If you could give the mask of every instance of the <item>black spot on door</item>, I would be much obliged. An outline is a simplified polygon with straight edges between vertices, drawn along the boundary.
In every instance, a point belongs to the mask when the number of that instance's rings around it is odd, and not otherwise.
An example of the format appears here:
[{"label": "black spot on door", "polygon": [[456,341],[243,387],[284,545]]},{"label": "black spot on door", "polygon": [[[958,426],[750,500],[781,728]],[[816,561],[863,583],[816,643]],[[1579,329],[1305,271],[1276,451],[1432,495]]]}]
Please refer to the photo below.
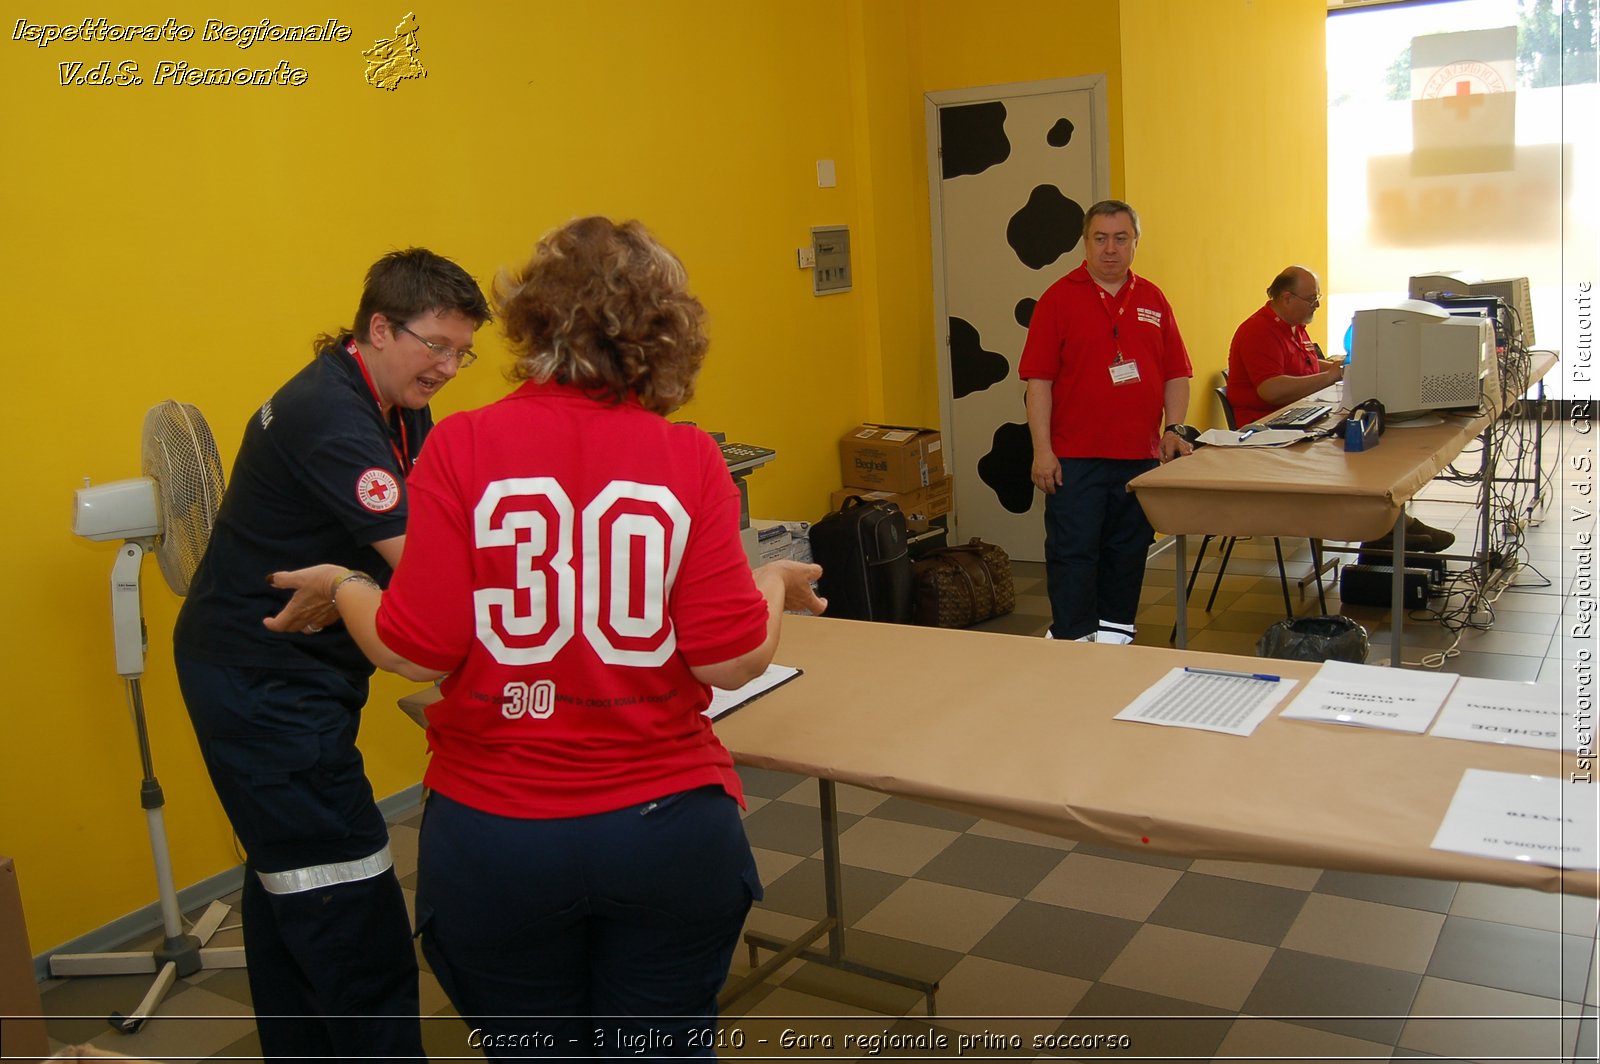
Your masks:
[{"label": "black spot on door", "polygon": [[1067,253],[1081,240],[1084,215],[1084,209],[1053,185],[1041,185],[1034,188],[1026,204],[1012,216],[1008,224],[1006,238],[1021,262],[1035,270],[1045,267]]},{"label": "black spot on door", "polygon": [[991,489],[1000,505],[1010,513],[1026,514],[1033,506],[1035,490],[1031,478],[1033,452],[1030,432],[1026,424],[1004,423],[994,431],[990,450],[978,460],[977,469],[980,480]]},{"label": "black spot on door", "polygon": [[1046,135],[1047,143],[1053,147],[1065,147],[1070,143],[1074,130],[1074,126],[1072,122],[1062,117],[1055,123]]},{"label": "black spot on door", "polygon": [[1018,301],[1014,308],[1014,317],[1018,324],[1025,328],[1029,326],[1031,318],[1037,303],[1036,299],[1029,297]]},{"label": "black spot on door", "polygon": [[1006,109],[1002,102],[983,103],[945,107],[939,109],[941,162],[944,179],[977,174],[1006,160],[1010,154],[1010,144],[1004,128]]},{"label": "black spot on door", "polygon": [[986,389],[1010,375],[1009,361],[1001,354],[983,349],[980,335],[977,329],[965,320],[952,316],[949,320],[949,335],[953,397],[957,399]]}]

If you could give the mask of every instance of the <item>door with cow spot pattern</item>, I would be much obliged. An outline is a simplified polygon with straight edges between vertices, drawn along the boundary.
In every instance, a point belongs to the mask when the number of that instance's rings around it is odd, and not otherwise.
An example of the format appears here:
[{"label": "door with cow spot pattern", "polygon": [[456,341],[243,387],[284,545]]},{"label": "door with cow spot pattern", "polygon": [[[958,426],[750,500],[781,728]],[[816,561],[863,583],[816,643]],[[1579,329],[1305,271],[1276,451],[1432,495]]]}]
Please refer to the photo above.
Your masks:
[{"label": "door with cow spot pattern", "polygon": [[1027,428],[1023,384],[1016,375],[1033,305],[1046,288],[1082,261],[1081,229],[1084,210],[1110,193],[1106,76],[1095,76],[929,93],[926,97],[930,171],[936,325],[942,430],[955,487],[951,543],[977,536],[1003,547],[1015,560],[1043,560],[1043,497],[1030,484],[1031,443]]}]

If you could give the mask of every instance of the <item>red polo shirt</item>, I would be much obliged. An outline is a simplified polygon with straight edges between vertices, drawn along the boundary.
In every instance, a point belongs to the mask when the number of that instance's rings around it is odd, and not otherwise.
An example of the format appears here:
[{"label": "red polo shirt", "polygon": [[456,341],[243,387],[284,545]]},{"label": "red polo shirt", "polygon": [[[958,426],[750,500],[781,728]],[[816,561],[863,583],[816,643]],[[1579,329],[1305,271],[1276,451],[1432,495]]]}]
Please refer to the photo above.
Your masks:
[{"label": "red polo shirt", "polygon": [[590,398],[576,387],[528,382],[497,403],[447,418],[437,426],[407,486],[412,499],[405,551],[377,616],[377,630],[388,647],[425,667],[447,671],[442,700],[429,707],[427,786],[476,809],[504,816],[533,819],[590,815],[699,786],[716,785],[743,801],[732,761],[702,714],[710,697],[691,667],[732,659],[757,647],[765,639],[768,611],[739,542],[739,496],[720,451],[705,431],[648,412],[635,400],[613,405]]},{"label": "red polo shirt", "polygon": [[[1034,309],[1019,366],[1020,378],[1052,381],[1051,439],[1055,455],[1062,458],[1148,459],[1158,457],[1167,380],[1192,376],[1192,368],[1171,308],[1162,292],[1152,283],[1131,273],[1115,297],[1105,293],[1081,264],[1047,289]],[[1137,366],[1137,379],[1114,383],[1110,368],[1119,359]]]},{"label": "red polo shirt", "polygon": [[1257,390],[1260,383],[1276,376],[1308,376],[1321,371],[1315,348],[1303,325],[1291,325],[1278,316],[1269,301],[1242,323],[1235,332],[1230,346],[1227,394],[1239,426],[1263,419],[1279,407],[1263,400]]}]

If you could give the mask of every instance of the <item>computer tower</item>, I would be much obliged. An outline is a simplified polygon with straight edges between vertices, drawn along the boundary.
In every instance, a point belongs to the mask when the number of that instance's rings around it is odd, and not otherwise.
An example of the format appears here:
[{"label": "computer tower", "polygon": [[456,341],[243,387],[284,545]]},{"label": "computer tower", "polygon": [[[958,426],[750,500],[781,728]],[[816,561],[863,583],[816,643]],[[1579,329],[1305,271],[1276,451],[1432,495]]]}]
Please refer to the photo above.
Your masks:
[{"label": "computer tower", "polygon": [[[1342,566],[1340,576],[1340,595],[1342,603],[1387,607],[1392,604],[1393,565],[1371,565],[1354,564]],[[1431,584],[1430,573],[1425,569],[1406,567],[1403,573],[1402,606],[1406,609],[1419,609],[1427,606]]]}]

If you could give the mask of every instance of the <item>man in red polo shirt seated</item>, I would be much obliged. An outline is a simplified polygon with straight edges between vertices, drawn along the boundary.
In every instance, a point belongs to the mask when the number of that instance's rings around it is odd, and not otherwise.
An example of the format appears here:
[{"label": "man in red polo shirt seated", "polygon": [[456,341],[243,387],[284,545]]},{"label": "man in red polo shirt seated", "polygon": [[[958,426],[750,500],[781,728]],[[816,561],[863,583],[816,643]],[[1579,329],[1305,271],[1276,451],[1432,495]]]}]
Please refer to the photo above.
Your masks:
[{"label": "man in red polo shirt seated", "polygon": [[1289,266],[1276,276],[1267,290],[1268,301],[1237,328],[1230,346],[1227,394],[1240,426],[1264,419],[1270,413],[1313,394],[1343,379],[1344,369],[1341,363],[1322,360],[1319,351],[1305,330],[1322,302],[1317,275],[1300,266]]},{"label": "man in red polo shirt seated", "polygon": [[[1262,420],[1276,410],[1306,398],[1343,379],[1343,364],[1323,359],[1305,330],[1322,302],[1318,276],[1302,266],[1288,266],[1277,275],[1267,290],[1268,301],[1238,327],[1230,344],[1227,395],[1239,426]],[[1405,541],[1411,550],[1439,553],[1454,543],[1454,534],[1408,518]],[[1383,547],[1390,537],[1367,543],[1372,547]]]}]

